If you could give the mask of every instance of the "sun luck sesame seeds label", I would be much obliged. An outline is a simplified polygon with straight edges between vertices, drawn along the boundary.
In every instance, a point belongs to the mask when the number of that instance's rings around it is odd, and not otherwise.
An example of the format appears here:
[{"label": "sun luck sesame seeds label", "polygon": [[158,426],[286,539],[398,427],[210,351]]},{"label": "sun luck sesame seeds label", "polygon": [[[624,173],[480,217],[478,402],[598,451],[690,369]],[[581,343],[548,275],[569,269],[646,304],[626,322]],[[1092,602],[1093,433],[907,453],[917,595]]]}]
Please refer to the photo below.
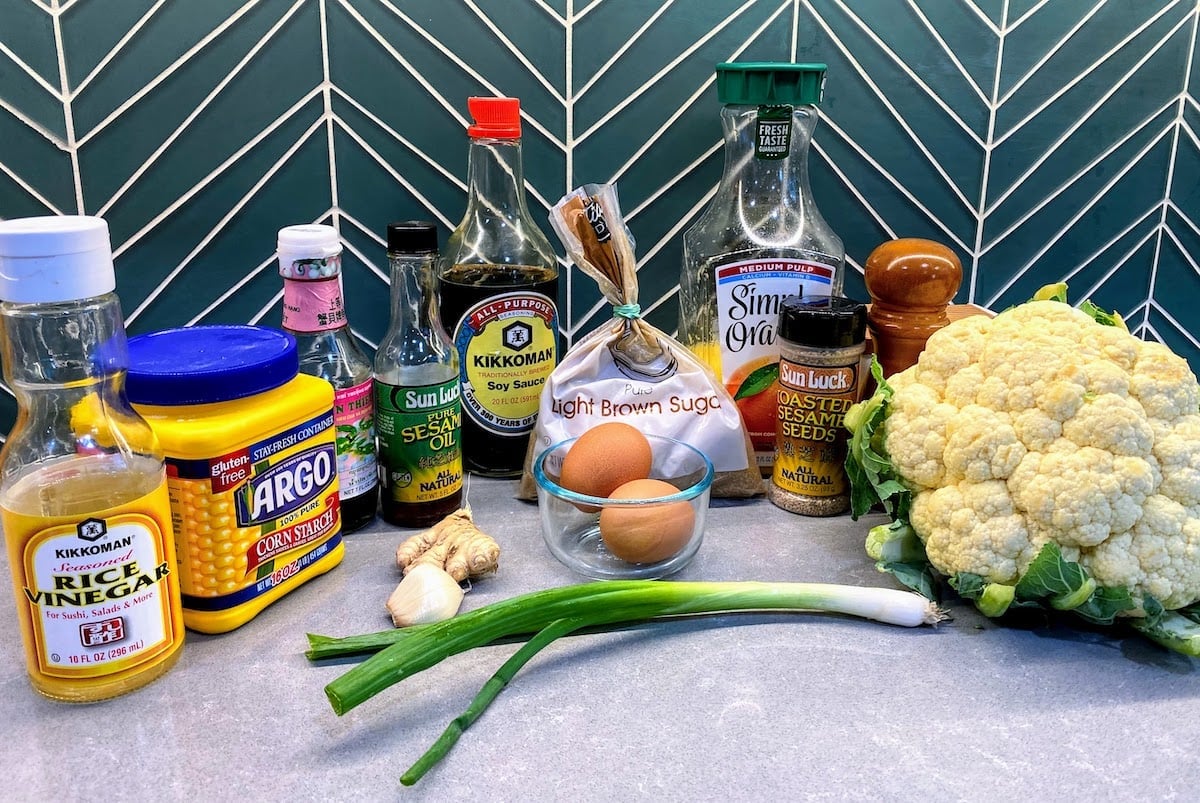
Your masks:
[{"label": "sun luck sesame seeds label", "polygon": [[847,434],[843,426],[846,412],[857,398],[858,365],[819,367],[809,366],[782,359],[779,364],[778,418],[777,427],[778,437],[773,479],[782,490],[808,496],[837,496],[847,491],[845,474],[843,468],[846,456]]}]

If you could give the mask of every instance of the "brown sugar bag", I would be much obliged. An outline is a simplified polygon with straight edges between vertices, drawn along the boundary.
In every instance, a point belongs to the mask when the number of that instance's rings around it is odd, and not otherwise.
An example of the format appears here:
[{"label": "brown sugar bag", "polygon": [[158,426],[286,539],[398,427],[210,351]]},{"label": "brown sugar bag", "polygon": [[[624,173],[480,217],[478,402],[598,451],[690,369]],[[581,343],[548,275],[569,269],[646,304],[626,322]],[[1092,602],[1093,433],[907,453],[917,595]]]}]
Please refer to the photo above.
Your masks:
[{"label": "brown sugar bag", "polygon": [[763,494],[764,486],[744,424],[729,392],[691,351],[641,318],[632,238],[623,223],[614,185],[585,185],[563,198],[551,211],[550,220],[575,264],[596,280],[605,298],[613,305],[614,319],[586,336],[568,351],[546,382],[541,394],[537,423],[531,437],[517,497],[525,499],[537,498],[531,467],[533,458],[549,445],[580,435],[598,424],[614,421],[626,422],[645,433],[683,440],[704,452],[716,469],[711,495],[718,497],[748,497]]}]

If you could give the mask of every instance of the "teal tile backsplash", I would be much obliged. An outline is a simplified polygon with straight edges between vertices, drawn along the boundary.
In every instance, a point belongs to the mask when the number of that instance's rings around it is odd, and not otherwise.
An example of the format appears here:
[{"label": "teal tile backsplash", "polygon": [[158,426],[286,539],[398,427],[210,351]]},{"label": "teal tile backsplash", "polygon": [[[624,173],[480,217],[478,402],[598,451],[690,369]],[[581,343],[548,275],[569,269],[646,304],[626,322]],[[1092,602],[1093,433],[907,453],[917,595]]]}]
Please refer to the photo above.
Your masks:
[{"label": "teal tile backsplash", "polygon": [[[388,314],[383,232],[392,220],[420,217],[438,221],[444,239],[465,203],[466,96],[503,93],[523,100],[526,179],[536,217],[581,182],[615,181],[638,247],[642,306],[653,323],[673,332],[682,232],[707,204],[719,177],[722,158],[713,66],[723,60],[825,61],[830,67],[811,162],[813,188],[823,212],[845,241],[852,266],[846,292],[864,297],[860,263],[879,242],[897,236],[929,236],[956,249],[967,274],[958,299],[1000,308],[1024,299],[1045,282],[1067,280],[1073,293],[1122,312],[1137,335],[1163,341],[1200,367],[1200,67],[1197,63],[1198,0],[666,0],[0,0],[0,217],[82,212],[107,217],[117,258],[118,286],[131,333],[199,322],[280,322],[281,283],[272,263],[275,233],[292,222],[330,222],[344,239],[347,306],[357,334],[369,348],[384,334]],[[571,270],[563,283],[560,314],[570,342],[610,317],[593,282]],[[15,407],[9,394],[0,395],[0,427],[7,430]]]}]

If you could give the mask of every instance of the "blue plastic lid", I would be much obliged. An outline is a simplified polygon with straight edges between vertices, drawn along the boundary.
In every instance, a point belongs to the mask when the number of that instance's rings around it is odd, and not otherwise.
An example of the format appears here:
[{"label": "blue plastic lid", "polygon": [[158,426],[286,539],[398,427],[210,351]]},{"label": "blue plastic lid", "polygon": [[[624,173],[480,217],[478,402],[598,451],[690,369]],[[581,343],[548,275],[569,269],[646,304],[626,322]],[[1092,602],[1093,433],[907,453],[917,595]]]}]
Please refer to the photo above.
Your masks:
[{"label": "blue plastic lid", "polygon": [[126,381],[127,396],[134,403],[156,405],[179,405],[213,403],[243,398],[281,386],[295,377],[300,369],[296,340],[289,333],[264,327],[240,325],[213,325],[175,328],[129,338],[130,366]]}]

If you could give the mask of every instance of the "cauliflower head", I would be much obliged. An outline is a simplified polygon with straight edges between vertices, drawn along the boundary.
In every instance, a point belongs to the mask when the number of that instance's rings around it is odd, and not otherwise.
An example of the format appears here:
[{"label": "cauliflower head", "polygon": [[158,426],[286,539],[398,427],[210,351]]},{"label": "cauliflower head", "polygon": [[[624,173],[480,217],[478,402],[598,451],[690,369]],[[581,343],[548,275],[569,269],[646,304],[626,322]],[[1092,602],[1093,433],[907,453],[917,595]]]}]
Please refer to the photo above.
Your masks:
[{"label": "cauliflower head", "polygon": [[932,335],[916,365],[888,379],[888,411],[874,436],[876,448],[889,459],[895,478],[911,496],[907,516],[933,567],[946,576],[977,575],[986,583],[1017,585],[1049,543],[1064,560],[1079,564],[1100,587],[1128,589],[1132,602],[1125,615],[1142,615],[1150,597],[1164,609],[1183,608],[1200,600],[1200,386],[1186,362],[1161,344],[1139,340],[1121,326],[1102,325],[1092,315],[1057,300],[1039,300],[1016,306],[992,318],[977,315],[953,323]]}]

